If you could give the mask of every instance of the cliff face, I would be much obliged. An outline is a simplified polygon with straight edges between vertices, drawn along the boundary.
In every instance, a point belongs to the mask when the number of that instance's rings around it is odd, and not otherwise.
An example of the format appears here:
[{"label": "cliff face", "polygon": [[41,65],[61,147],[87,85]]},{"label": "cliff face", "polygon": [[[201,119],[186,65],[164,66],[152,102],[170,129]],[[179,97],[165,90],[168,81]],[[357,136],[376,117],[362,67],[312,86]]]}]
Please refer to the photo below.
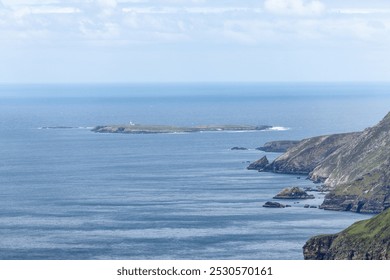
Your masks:
[{"label": "cliff face", "polygon": [[264,151],[267,152],[275,152],[282,153],[286,152],[286,151],[299,143],[301,141],[285,140],[282,140],[278,141],[273,141],[265,143],[262,147],[255,148],[258,150]]},{"label": "cliff face", "polygon": [[304,258],[307,260],[390,260],[390,208],[382,213],[370,219],[358,222],[348,228],[340,233],[332,235],[324,235],[314,237],[307,241],[303,248]]},{"label": "cliff face", "polygon": [[321,208],[331,210],[343,210],[366,213],[378,213],[390,206],[390,112],[378,125],[367,129],[362,133],[341,147],[334,153],[329,156],[322,162],[311,172],[310,177],[314,180],[325,179],[325,184],[334,188],[325,198]]},{"label": "cliff face", "polygon": [[314,179],[318,177],[326,178],[325,183],[330,186],[335,186],[355,181],[362,178],[369,173],[384,169],[383,167],[388,166],[390,158],[390,112],[380,123],[373,127],[369,128],[349,140],[333,154],[329,156],[316,167],[310,175]]},{"label": "cliff face", "polygon": [[305,139],[293,146],[285,153],[279,157],[268,166],[267,166],[266,170],[278,173],[299,174],[308,174],[313,171],[316,167],[330,155],[344,145],[360,135],[359,131],[358,133],[350,133],[340,134],[321,136]]}]

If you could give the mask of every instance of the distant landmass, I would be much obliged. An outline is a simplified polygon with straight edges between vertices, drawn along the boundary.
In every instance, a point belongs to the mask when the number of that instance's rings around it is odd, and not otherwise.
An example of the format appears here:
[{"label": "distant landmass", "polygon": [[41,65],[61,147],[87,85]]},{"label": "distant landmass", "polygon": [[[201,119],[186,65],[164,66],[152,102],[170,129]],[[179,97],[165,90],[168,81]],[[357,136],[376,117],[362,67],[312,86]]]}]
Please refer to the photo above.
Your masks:
[{"label": "distant landmass", "polygon": [[273,128],[273,126],[265,125],[254,126],[250,125],[204,125],[187,127],[181,126],[159,125],[152,125],[132,124],[127,125],[114,125],[96,126],[91,130],[98,133],[117,133],[140,134],[146,134],[169,133],[188,133],[197,132],[238,131],[261,131],[268,130]]}]

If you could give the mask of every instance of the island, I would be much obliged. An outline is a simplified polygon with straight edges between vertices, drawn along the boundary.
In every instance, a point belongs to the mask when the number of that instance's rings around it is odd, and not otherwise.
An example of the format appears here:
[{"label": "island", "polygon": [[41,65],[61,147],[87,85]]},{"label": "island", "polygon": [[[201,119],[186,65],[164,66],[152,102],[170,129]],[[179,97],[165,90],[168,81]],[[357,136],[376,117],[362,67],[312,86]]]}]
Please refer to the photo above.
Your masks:
[{"label": "island", "polygon": [[109,125],[97,126],[92,129],[93,132],[102,133],[115,133],[138,134],[148,134],[171,133],[182,133],[205,132],[210,132],[233,131],[263,131],[268,130],[272,128],[272,126],[266,125],[260,125],[256,126],[250,125],[212,125],[186,126],[157,125],[149,125],[135,124],[131,123],[127,125]]},{"label": "island", "polygon": [[277,199],[312,199],[316,198],[312,195],[309,195],[307,192],[302,189],[298,187],[293,187],[291,188],[286,188],[284,189],[275,196],[272,198]]}]

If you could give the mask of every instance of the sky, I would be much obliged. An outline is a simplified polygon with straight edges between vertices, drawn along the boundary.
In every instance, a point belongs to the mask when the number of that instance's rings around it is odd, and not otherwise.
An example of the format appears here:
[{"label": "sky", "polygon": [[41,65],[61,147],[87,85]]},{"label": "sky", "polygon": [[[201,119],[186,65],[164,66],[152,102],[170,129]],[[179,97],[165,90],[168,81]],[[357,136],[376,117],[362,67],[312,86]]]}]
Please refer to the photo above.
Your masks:
[{"label": "sky", "polygon": [[0,0],[0,83],[67,83],[200,82],[390,82],[390,0],[234,0],[39,0]]}]

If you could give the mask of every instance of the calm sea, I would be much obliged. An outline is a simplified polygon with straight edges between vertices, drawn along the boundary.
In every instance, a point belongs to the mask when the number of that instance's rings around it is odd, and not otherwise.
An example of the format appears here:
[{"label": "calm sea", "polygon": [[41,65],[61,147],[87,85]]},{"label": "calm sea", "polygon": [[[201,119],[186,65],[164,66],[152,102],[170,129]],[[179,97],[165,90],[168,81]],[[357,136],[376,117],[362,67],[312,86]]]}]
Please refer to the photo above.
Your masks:
[{"label": "calm sea", "polygon": [[[279,209],[266,209],[261,206],[283,188],[291,186],[312,186],[311,182],[296,176],[261,173],[246,170],[247,162],[261,158],[265,153],[254,149],[270,140],[297,139],[323,134],[361,130],[377,123],[390,109],[390,84],[140,84],[136,85],[0,85],[0,259],[303,259],[302,247],[308,238],[317,234],[337,232],[356,221],[370,217],[352,213],[335,212],[303,208],[304,204],[320,205],[324,195],[315,193],[316,199],[293,204],[291,208]],[[170,124],[174,125],[227,124],[273,125],[281,128],[273,131],[138,135],[98,134],[89,131],[92,126],[106,124],[126,124],[130,122],[144,124]],[[248,147],[247,151],[231,151],[232,146]],[[56,126],[73,127],[58,129],[43,129]],[[277,157],[277,153],[266,153],[270,159]]]}]

